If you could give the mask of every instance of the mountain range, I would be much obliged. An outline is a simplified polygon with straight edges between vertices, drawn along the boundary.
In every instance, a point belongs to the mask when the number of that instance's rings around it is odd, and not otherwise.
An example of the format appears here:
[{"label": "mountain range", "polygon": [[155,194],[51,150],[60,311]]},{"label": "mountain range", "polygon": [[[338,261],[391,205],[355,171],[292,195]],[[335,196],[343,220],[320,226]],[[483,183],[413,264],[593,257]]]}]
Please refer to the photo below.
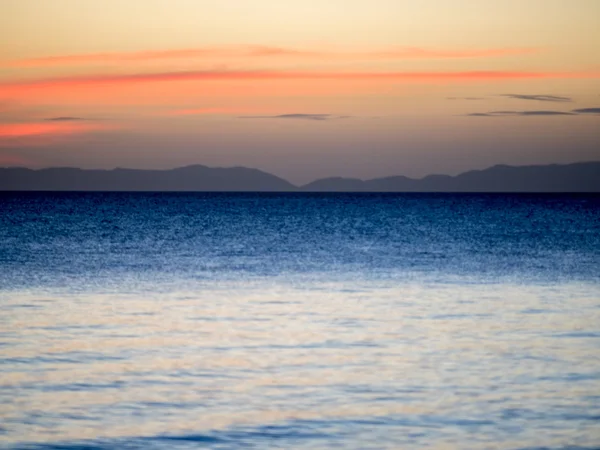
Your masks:
[{"label": "mountain range", "polygon": [[222,168],[211,168],[200,164],[166,170],[115,169],[111,170],[89,170],[74,168],[52,168],[35,170],[26,168],[0,168],[0,191],[205,191],[308,192],[600,192],[600,162],[583,162],[564,165],[546,165],[516,166],[498,165],[482,170],[472,170],[455,176],[443,175],[431,175],[418,179],[401,176],[395,176],[365,180],[337,177],[320,179],[302,186],[297,186],[279,177],[260,170],[242,167]]}]

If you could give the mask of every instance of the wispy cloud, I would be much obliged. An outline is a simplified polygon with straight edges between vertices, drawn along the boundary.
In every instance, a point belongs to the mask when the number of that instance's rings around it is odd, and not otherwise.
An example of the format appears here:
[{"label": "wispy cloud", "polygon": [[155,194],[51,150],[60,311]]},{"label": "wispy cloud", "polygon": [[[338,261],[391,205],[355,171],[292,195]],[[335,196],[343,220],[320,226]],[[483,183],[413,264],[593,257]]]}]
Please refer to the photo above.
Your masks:
[{"label": "wispy cloud", "polygon": [[543,110],[536,111],[494,111],[483,113],[473,113],[467,114],[467,116],[476,117],[495,117],[518,116],[572,116],[577,114],[570,112],[561,111]]},{"label": "wispy cloud", "polygon": [[600,114],[600,107],[596,108],[587,108],[577,109],[573,110],[574,113],[581,114]]},{"label": "wispy cloud", "polygon": [[299,56],[304,57],[315,56],[321,54],[315,52],[274,47],[260,46],[235,46],[224,48],[214,47],[130,52],[115,52],[68,55],[58,55],[46,57],[23,59],[10,61],[7,65],[21,67],[38,66],[75,65],[140,62],[180,59],[203,59],[226,58],[239,58],[277,56]]},{"label": "wispy cloud", "polygon": [[466,71],[450,72],[446,71],[432,72],[323,72],[301,71],[274,71],[258,70],[254,71],[234,70],[209,70],[205,71],[187,71],[122,74],[102,74],[38,79],[34,80],[5,82],[0,83],[0,94],[23,89],[63,87],[69,88],[78,86],[93,85],[124,85],[153,82],[194,81],[207,81],[211,80],[226,81],[243,80],[247,81],[270,80],[322,80],[355,81],[365,80],[397,82],[408,81],[457,81],[483,81],[525,79],[578,78],[600,78],[600,72],[536,72],[514,71]]},{"label": "wispy cloud", "polygon": [[526,100],[538,101],[551,102],[572,102],[572,99],[570,97],[566,97],[550,95],[540,95],[518,94],[502,94],[502,96],[515,99]]},{"label": "wispy cloud", "polygon": [[4,139],[10,139],[43,135],[69,135],[109,129],[114,127],[108,127],[104,125],[92,124],[84,124],[64,122],[33,122],[31,123],[10,123],[0,124],[0,142]]},{"label": "wispy cloud", "polygon": [[539,52],[539,48],[518,48],[450,49],[442,49],[414,47],[397,47],[385,49],[366,51],[314,50],[269,46],[232,46],[228,47],[211,47],[131,52],[114,52],[68,55],[62,55],[14,60],[4,64],[14,67],[103,64],[111,63],[144,62],[187,59],[192,60],[203,59],[268,58],[337,59],[348,60],[415,59],[485,58],[527,54]]},{"label": "wispy cloud", "polygon": [[237,117],[243,119],[285,119],[300,120],[321,121],[343,119],[350,118],[350,116],[346,116],[329,114],[312,114],[294,113],[292,114],[287,114],[264,116],[243,116]]},{"label": "wispy cloud", "polygon": [[61,116],[57,117],[53,117],[44,119],[47,121],[58,122],[65,122],[78,121],[89,120],[84,118],[79,117]]},{"label": "wispy cloud", "polygon": [[600,107],[595,108],[588,108],[574,109],[570,111],[541,110],[525,111],[501,111],[479,112],[471,113],[465,115],[472,117],[492,117],[515,116],[566,116],[589,115],[600,115]]},{"label": "wispy cloud", "polygon": [[542,110],[538,111],[520,111],[513,115],[530,116],[546,116],[567,115],[573,115],[573,113],[569,112],[558,111],[546,110]]}]

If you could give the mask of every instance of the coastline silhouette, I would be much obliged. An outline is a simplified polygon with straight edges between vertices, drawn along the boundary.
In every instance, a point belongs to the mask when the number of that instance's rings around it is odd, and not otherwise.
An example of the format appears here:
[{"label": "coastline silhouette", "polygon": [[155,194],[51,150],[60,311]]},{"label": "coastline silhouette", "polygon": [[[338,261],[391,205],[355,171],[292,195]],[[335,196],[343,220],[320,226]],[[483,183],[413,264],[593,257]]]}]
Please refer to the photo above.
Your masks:
[{"label": "coastline silhouette", "polygon": [[472,170],[455,176],[443,175],[429,175],[419,180],[402,176],[393,176],[366,180],[337,177],[319,179],[304,185],[297,186],[284,179],[261,170],[243,167],[213,168],[201,165],[193,165],[167,170],[149,170],[116,168],[111,170],[88,170],[76,168],[51,168],[35,170],[26,168],[0,168],[0,191],[188,191],[211,192],[432,192],[600,192],[600,162],[584,162],[562,165],[544,165],[518,166],[498,165],[482,170]]}]

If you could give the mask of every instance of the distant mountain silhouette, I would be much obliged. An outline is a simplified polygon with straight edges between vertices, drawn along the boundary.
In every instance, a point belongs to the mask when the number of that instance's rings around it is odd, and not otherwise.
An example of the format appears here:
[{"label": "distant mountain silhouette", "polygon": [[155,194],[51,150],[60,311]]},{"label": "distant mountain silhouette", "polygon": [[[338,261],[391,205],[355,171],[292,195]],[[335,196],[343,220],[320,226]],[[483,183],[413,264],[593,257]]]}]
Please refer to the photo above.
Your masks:
[{"label": "distant mountain silhouette", "polygon": [[210,168],[199,164],[170,170],[139,170],[135,169],[85,170],[74,168],[55,168],[36,170],[21,168],[0,168],[0,190],[68,191],[284,191],[297,190],[295,186],[285,180],[260,170],[241,167],[227,168]]},{"label": "distant mountain silhouette", "polygon": [[347,178],[327,178],[314,181],[301,187],[302,191],[337,192],[345,191],[362,192],[600,192],[600,162],[587,162],[562,165],[516,166],[499,165],[483,170],[475,170],[463,173],[456,176],[440,175],[430,175],[420,179],[413,179],[402,176],[396,176],[366,180]]},{"label": "distant mountain silhouette", "polygon": [[196,165],[167,170],[141,170],[135,169],[87,170],[72,168],[53,168],[37,170],[22,168],[0,168],[0,191],[239,191],[278,192],[295,191],[318,192],[600,192],[600,161],[562,165],[514,166],[499,165],[483,170],[474,170],[454,176],[442,175],[432,175],[419,179],[397,176],[365,180],[350,178],[326,178],[317,180],[298,188],[284,179],[259,170],[241,167],[225,168],[212,168]]}]

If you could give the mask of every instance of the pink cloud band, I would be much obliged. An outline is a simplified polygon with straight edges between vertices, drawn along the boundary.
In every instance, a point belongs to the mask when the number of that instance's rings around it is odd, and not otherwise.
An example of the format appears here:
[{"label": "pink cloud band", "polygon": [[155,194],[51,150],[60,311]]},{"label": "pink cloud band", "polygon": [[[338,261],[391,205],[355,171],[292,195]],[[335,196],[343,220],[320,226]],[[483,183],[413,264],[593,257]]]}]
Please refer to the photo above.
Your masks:
[{"label": "pink cloud band", "polygon": [[123,85],[152,82],[188,81],[281,80],[323,80],[356,81],[364,80],[397,82],[406,81],[462,81],[528,79],[559,78],[600,78],[600,72],[537,72],[515,71],[471,71],[449,72],[296,72],[274,71],[181,71],[179,72],[163,72],[155,73],[90,75],[40,79],[29,81],[19,81],[0,83],[0,92],[23,89],[37,88],[66,87],[92,85]]}]

